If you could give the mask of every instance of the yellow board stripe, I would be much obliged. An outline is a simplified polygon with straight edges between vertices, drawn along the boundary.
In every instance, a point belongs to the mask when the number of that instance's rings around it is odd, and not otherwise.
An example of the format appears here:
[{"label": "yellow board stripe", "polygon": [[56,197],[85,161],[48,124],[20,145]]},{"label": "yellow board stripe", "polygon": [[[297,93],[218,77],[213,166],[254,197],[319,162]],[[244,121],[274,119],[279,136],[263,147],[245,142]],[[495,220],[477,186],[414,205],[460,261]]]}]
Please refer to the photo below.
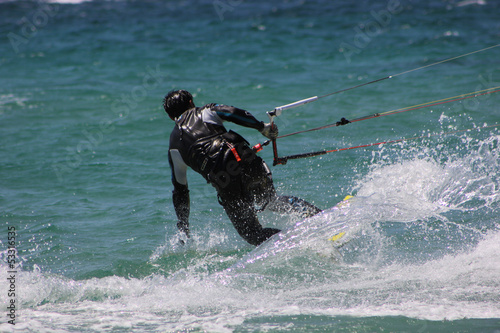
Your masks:
[{"label": "yellow board stripe", "polygon": [[[341,232],[337,234],[328,239],[328,240],[333,242],[338,240],[344,236],[345,234],[345,232]],[[347,195],[343,200],[343,201],[336,205],[341,207],[345,202],[346,201],[354,197],[355,196],[349,195]]]},{"label": "yellow board stripe", "polygon": [[345,235],[345,232],[342,232],[338,234],[333,236],[334,237],[329,238],[328,240],[333,242],[339,239]]}]

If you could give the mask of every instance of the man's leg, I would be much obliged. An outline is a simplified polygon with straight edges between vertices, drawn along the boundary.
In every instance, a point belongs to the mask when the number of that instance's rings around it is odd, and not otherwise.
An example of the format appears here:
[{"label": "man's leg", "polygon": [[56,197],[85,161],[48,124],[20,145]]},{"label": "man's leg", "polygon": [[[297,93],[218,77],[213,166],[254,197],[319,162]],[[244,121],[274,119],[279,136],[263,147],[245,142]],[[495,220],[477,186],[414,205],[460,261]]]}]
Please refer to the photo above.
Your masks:
[{"label": "man's leg", "polygon": [[242,237],[249,243],[257,246],[281,230],[278,229],[270,228],[263,228],[259,222],[257,216],[253,203],[244,202],[243,200],[233,200],[228,199],[220,201],[225,210],[229,218],[240,235]]},{"label": "man's leg", "polygon": [[272,211],[287,214],[295,214],[305,218],[310,217],[319,213],[323,210],[302,199],[292,196],[278,196],[275,190],[270,169],[264,161],[257,156],[246,173],[247,177],[245,181],[245,185],[248,193],[252,196],[256,203],[262,207],[268,208]]}]

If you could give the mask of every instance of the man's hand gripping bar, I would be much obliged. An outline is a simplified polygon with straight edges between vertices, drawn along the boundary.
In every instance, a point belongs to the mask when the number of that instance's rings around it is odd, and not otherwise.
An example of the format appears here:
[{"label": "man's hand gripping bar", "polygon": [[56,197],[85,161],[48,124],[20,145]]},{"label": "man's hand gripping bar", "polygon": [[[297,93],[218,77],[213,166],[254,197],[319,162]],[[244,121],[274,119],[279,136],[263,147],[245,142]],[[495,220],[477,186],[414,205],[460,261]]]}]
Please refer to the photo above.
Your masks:
[{"label": "man's hand gripping bar", "polygon": [[[285,105],[277,107],[273,110],[267,112],[271,123],[274,127],[274,118],[281,115],[283,110],[284,110],[296,107],[315,101],[319,98],[316,96],[308,98]],[[278,153],[277,148],[276,139],[273,139],[272,142],[274,158],[273,162],[273,166],[280,164],[286,165],[287,159],[278,157]]]}]

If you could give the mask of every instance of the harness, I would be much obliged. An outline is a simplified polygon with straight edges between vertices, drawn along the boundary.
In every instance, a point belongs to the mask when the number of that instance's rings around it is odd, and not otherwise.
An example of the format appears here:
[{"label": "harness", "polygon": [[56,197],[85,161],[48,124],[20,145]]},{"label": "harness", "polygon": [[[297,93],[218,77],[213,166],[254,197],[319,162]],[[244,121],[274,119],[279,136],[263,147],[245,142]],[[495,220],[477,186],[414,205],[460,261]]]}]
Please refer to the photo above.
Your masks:
[{"label": "harness", "polygon": [[275,190],[272,184],[271,173],[266,164],[254,152],[247,141],[240,135],[232,130],[228,131],[223,127],[203,121],[200,109],[193,109],[188,111],[176,120],[176,124],[179,130],[179,141],[183,157],[187,165],[200,174],[217,189],[219,203],[224,206],[226,200],[239,199],[256,203],[261,206],[258,210],[264,210]]}]

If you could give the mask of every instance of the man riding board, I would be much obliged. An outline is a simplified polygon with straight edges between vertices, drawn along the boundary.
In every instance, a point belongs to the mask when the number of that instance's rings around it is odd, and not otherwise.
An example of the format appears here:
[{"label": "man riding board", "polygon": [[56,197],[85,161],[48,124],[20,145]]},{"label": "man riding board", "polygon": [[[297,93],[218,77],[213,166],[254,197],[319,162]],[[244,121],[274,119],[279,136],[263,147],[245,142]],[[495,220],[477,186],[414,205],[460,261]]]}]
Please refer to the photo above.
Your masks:
[{"label": "man riding board", "polygon": [[292,213],[299,214],[303,217],[309,217],[321,212],[319,208],[297,197],[277,195],[274,187],[270,170],[266,164],[253,150],[245,139],[234,131],[227,131],[223,124],[226,120],[242,126],[256,129],[269,139],[275,139],[278,134],[276,125],[259,121],[247,111],[235,107],[218,104],[208,104],[202,107],[196,107],[191,94],[185,90],[171,91],[165,96],[163,106],[170,118],[176,122],[170,137],[169,162],[172,172],[172,181],[174,188],[172,198],[178,221],[177,228],[189,238],[189,224],[190,200],[186,172],[188,166],[200,174],[216,189],[219,201],[239,234],[250,244],[257,246],[281,230],[273,228],[263,228],[259,222],[257,212],[266,209],[281,213]]}]

